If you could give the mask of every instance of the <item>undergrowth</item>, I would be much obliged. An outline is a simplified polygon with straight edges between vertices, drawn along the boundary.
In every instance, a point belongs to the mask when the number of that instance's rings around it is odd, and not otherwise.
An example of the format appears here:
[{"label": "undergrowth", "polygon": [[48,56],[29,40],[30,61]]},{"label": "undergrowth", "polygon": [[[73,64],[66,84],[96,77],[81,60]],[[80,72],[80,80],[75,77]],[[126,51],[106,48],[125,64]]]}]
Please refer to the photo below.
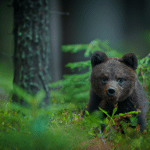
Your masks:
[{"label": "undergrowth", "polygon": [[[51,84],[51,100],[50,98],[51,105],[44,108],[38,108],[39,105],[45,95],[44,91],[41,91],[33,97],[29,95],[23,90],[16,86],[10,92],[11,94],[15,93],[29,103],[29,107],[24,107],[11,102],[11,96],[9,101],[0,101],[0,149],[5,150],[26,150],[24,149],[33,150],[41,149],[48,150],[55,150],[59,149],[64,150],[87,149],[88,145],[88,140],[95,138],[99,138],[109,142],[111,149],[142,149],[140,150],[150,149],[150,112],[147,113],[147,129],[142,133],[140,133],[139,124],[138,126],[136,117],[139,112],[138,110],[124,114],[114,115],[117,110],[117,107],[114,108],[113,115],[109,116],[104,110],[97,111],[90,115],[86,111],[86,115],[83,119],[82,112],[85,108],[88,102],[90,85],[89,79],[91,70],[90,60],[73,63],[68,63],[65,67],[69,67],[73,72],[77,67],[79,71],[86,68],[88,70],[86,73],[82,74],[64,75],[62,80]],[[89,57],[96,49],[106,53],[110,57],[120,57],[124,55],[112,49],[108,46],[108,41],[103,42],[99,40],[95,40],[88,44],[66,45],[62,47],[62,51],[67,52],[76,53],[82,50],[85,50],[84,57]],[[148,56],[138,61],[139,63],[137,71],[137,74],[141,82],[149,100],[150,92],[150,57]],[[101,126],[105,126],[105,129],[102,135]],[[107,117],[103,120],[103,113],[105,113]],[[130,123],[126,122],[126,118],[130,118]],[[130,125],[135,126],[135,128],[131,128]]]}]

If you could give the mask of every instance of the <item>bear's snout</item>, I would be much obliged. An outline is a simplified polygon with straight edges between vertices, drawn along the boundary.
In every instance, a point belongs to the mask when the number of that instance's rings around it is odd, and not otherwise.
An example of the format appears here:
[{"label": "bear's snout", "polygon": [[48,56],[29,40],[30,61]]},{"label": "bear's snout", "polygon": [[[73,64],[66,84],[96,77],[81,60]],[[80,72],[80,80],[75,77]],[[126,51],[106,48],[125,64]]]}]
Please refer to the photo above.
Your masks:
[{"label": "bear's snout", "polygon": [[115,96],[116,92],[117,91],[113,88],[108,87],[110,88],[107,89],[107,93],[109,97],[111,97]]}]

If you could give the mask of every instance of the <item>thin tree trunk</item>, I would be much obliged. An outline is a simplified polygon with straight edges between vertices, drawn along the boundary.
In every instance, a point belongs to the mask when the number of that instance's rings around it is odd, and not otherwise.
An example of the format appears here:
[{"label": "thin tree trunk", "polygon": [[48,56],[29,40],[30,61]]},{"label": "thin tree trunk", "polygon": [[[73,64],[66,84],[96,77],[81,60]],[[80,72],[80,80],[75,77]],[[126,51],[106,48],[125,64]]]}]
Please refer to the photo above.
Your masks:
[{"label": "thin tree trunk", "polygon": [[[34,95],[39,91],[39,90],[44,89],[46,93],[46,96],[44,100],[44,104],[49,104],[50,91],[49,88],[50,78],[49,73],[50,67],[49,69],[50,63],[50,44],[49,15],[49,0],[14,0],[14,33],[15,39],[14,62],[14,78],[13,83],[20,86],[22,88],[26,90],[29,94]],[[24,100],[19,100],[15,94],[12,99],[14,99],[12,101],[16,102],[20,102],[22,105],[26,105],[25,104]]]}]

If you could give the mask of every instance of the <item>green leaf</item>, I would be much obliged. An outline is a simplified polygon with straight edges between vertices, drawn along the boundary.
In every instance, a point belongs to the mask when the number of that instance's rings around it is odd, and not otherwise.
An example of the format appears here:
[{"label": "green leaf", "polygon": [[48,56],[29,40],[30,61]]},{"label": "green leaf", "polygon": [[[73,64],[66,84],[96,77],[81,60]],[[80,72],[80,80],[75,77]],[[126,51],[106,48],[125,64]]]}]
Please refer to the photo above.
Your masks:
[{"label": "green leaf", "polygon": [[113,110],[112,117],[113,117],[116,112],[118,108],[116,106]]},{"label": "green leaf", "polygon": [[89,112],[86,110],[85,109],[85,114],[89,116]]},{"label": "green leaf", "polygon": [[137,121],[138,121],[137,117],[132,117],[130,118],[131,124],[132,126],[136,126],[137,125]]}]

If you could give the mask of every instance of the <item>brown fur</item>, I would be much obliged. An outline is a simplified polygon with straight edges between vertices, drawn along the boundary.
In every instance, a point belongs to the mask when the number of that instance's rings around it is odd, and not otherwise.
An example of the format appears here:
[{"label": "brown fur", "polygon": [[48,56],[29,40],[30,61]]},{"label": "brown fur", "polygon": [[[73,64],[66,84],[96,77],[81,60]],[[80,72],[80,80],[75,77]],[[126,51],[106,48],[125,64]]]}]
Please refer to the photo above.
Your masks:
[{"label": "brown fur", "polygon": [[146,125],[146,119],[145,117],[147,108],[146,97],[142,88],[142,86],[139,81],[137,77],[135,72],[138,65],[138,62],[136,57],[134,53],[129,53],[125,55],[121,58],[109,58],[106,54],[102,52],[97,51],[92,54],[91,60],[92,70],[90,79],[91,83],[90,99],[89,102],[87,109],[90,113],[98,109],[99,105],[102,109],[106,110],[111,116],[113,109],[117,102],[118,104],[118,108],[116,114],[128,112],[136,110],[137,108],[141,110],[141,112],[138,116],[138,123],[140,126],[142,132],[145,129]]}]

